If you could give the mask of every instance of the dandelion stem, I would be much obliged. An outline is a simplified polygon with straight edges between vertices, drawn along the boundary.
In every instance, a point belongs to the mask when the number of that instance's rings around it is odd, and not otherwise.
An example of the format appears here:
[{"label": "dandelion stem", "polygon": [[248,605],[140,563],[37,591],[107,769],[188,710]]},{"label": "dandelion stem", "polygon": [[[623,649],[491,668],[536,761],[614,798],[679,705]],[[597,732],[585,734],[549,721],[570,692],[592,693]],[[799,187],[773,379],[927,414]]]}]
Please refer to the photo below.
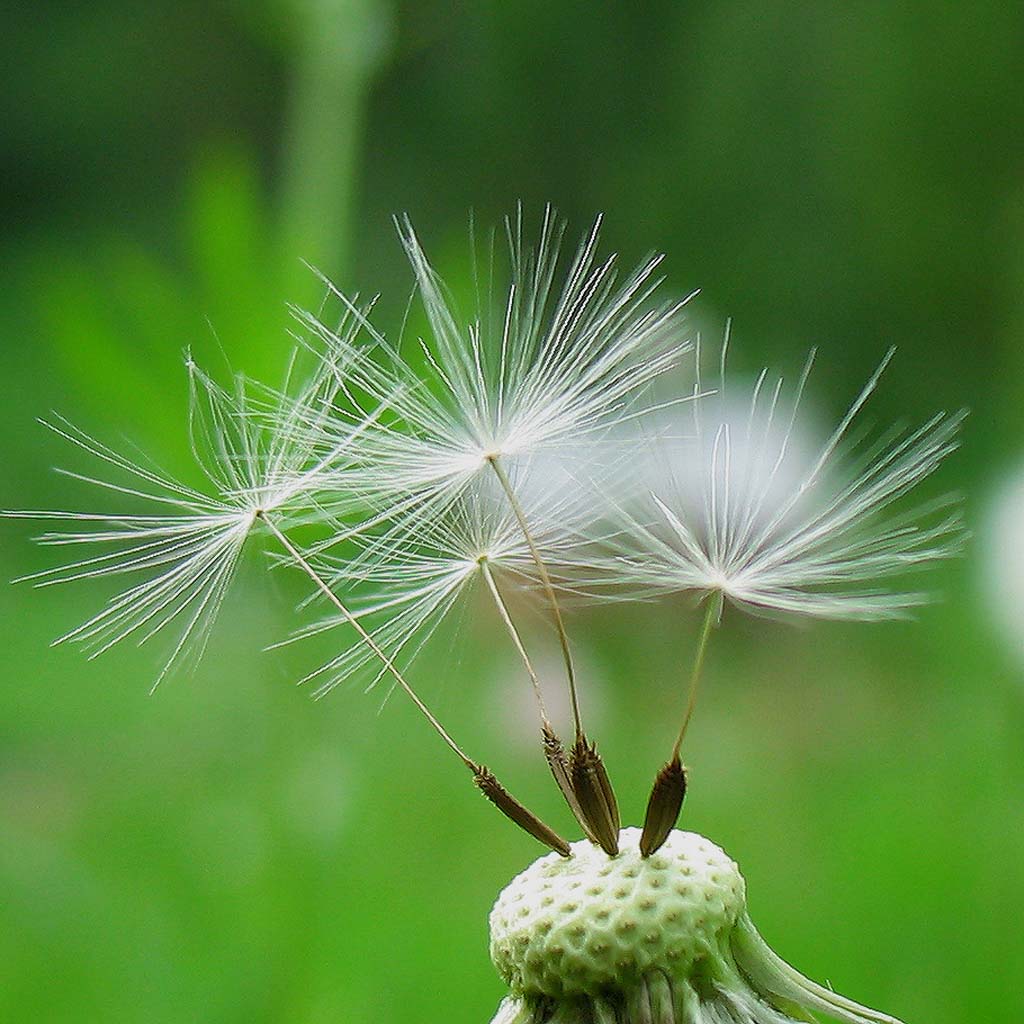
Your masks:
[{"label": "dandelion stem", "polygon": [[257,515],[297,564],[309,577],[319,590],[338,610],[358,634],[361,639],[381,662],[448,746],[472,772],[477,773],[480,767],[458,745],[412,688],[390,658],[322,578],[316,570],[287,537],[264,512],[260,511]]},{"label": "dandelion stem", "polygon": [[716,592],[709,598],[699,637],[691,673],[686,707],[680,729],[672,749],[671,761],[678,759],[683,741],[694,712],[707,649],[712,628],[720,621],[723,605],[722,592]]},{"label": "dandelion stem", "polygon": [[575,671],[567,634],[560,608],[549,574],[532,534],[523,509],[515,493],[505,469],[500,463],[497,456],[490,456],[488,460],[498,479],[522,531],[549,602],[565,665],[569,688],[575,732],[578,737],[582,735],[583,731],[576,684]]},{"label": "dandelion stem", "polygon": [[482,556],[479,561],[481,572],[498,609],[500,615],[522,660],[531,680],[543,724],[547,725],[549,721],[538,676],[526,649],[521,636],[511,617],[508,607],[498,588],[487,558]]}]

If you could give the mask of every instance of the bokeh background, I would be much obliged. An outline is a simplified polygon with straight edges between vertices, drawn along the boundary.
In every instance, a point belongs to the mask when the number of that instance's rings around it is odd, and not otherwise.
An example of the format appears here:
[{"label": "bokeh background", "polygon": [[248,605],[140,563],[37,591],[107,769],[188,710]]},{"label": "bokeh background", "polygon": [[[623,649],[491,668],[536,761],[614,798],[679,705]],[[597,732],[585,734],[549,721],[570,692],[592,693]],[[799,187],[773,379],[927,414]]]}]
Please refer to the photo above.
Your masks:
[{"label": "bokeh background", "polygon": [[[946,599],[906,624],[796,628],[730,617],[715,645],[689,755],[694,772],[685,823],[722,843],[744,866],[755,921],[776,949],[807,973],[914,1023],[1017,1022],[1024,1007],[1024,672],[1024,499],[1016,475],[1024,471],[1024,156],[1021,15],[1015,4],[640,3],[611,5],[391,3],[369,0],[6,2],[0,17],[7,45],[0,73],[1,507],[87,507],[96,499],[48,471],[53,464],[85,466],[33,421],[54,407],[103,438],[129,438],[175,469],[186,464],[184,346],[276,380],[287,345],[286,302],[318,301],[308,259],[350,292],[383,292],[381,326],[398,325],[411,282],[389,217],[407,210],[456,291],[467,282],[467,218],[491,224],[522,200],[528,213],[552,200],[580,232],[603,210],[605,246],[630,261],[664,249],[670,290],[704,289],[694,313],[714,335],[734,317],[733,366],[748,374],[765,362],[792,375],[812,344],[822,349],[814,392],[823,411],[841,413],[890,343],[900,350],[871,409],[879,423],[970,406],[963,447],[930,488],[963,490],[974,537],[966,556],[932,578]],[[98,606],[99,590],[0,588],[0,1020],[52,1022],[486,1022],[503,992],[486,956],[486,916],[497,889],[539,851],[482,801],[406,703],[342,688],[320,703],[292,684],[316,659],[305,648],[261,654],[264,641],[286,633],[303,581],[266,568],[256,549],[201,671],[148,693],[158,656],[126,648],[94,662],[47,642]],[[586,612],[571,623],[586,675],[584,697],[629,817],[639,817],[695,636],[694,615],[683,606]],[[422,661],[415,676],[452,729],[563,830],[570,826],[539,761],[515,663],[490,617],[468,614],[453,657]],[[0,573],[10,578],[49,564],[23,523],[0,526]]]}]

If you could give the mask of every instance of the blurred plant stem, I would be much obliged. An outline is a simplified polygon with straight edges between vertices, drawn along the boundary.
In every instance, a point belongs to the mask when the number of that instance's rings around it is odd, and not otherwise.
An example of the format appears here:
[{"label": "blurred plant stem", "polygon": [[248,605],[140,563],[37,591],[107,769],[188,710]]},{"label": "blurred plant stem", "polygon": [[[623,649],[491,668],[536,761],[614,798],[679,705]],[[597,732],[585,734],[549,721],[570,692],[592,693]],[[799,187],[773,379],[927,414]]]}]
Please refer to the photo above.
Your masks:
[{"label": "blurred plant stem", "polygon": [[308,306],[316,303],[322,290],[301,262],[308,262],[345,286],[343,278],[351,271],[352,217],[366,113],[365,108],[371,82],[389,47],[391,12],[386,0],[293,0],[289,6],[296,16],[295,67],[283,152],[280,206],[281,226],[282,292],[291,301]]}]

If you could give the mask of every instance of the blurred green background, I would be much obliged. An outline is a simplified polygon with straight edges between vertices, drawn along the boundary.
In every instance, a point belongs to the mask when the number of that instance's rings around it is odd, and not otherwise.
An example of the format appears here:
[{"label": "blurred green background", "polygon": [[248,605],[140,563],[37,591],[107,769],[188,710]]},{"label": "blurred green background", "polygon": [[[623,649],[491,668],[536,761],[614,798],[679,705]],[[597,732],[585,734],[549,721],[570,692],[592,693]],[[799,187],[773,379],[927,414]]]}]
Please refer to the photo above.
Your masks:
[{"label": "blurred green background", "polygon": [[[810,345],[822,347],[814,393],[833,413],[843,409],[890,343],[900,349],[871,413],[882,423],[969,405],[964,447],[932,486],[965,490],[975,543],[933,581],[946,599],[909,624],[791,628],[730,616],[712,651],[703,703],[688,746],[693,780],[684,821],[724,845],[746,871],[753,917],[772,946],[804,972],[913,1023],[1018,1022],[1024,1005],[1024,681],[998,617],[1024,634],[1024,609],[993,603],[983,550],[1008,563],[1014,538],[988,535],[988,500],[1024,457],[1024,156],[1021,16],[1017,4],[517,3],[486,5],[330,0],[44,4],[8,0],[0,17],[8,48],[0,71],[2,427],[1,507],[90,507],[96,498],[49,472],[52,464],[83,465],[33,422],[53,407],[105,439],[129,438],[175,469],[186,465],[184,345],[216,356],[215,335],[236,366],[277,379],[287,344],[285,302],[316,303],[320,290],[300,259],[314,263],[350,292],[385,292],[380,325],[397,327],[411,283],[389,216],[408,210],[435,260],[457,289],[466,280],[468,211],[488,225],[522,201],[529,213],[552,200],[580,232],[603,210],[605,245],[630,261],[663,249],[672,291],[704,287],[696,314],[714,335],[734,316],[734,367],[796,370]],[[126,648],[94,662],[47,643],[99,605],[102,590],[0,588],[0,1020],[136,1022],[487,1022],[503,991],[486,956],[486,914],[499,888],[540,851],[486,806],[407,704],[343,689],[318,704],[291,683],[317,662],[309,648],[259,653],[287,630],[302,580],[265,572],[255,550],[200,672],[148,694],[157,654]],[[694,616],[672,607],[589,612],[572,623],[586,674],[584,697],[630,820],[639,818],[693,644]],[[570,825],[538,758],[513,659],[488,615],[467,616],[454,659],[422,661],[414,674],[451,729],[560,829]],[[0,535],[0,568],[6,578],[50,564],[22,524],[6,522]]]}]

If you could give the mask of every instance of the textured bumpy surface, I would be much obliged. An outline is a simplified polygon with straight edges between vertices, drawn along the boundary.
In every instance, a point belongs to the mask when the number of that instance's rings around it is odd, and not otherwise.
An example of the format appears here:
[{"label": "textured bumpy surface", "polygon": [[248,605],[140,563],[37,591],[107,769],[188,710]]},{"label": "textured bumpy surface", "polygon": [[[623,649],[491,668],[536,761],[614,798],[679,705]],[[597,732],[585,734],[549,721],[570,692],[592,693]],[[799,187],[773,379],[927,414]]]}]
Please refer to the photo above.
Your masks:
[{"label": "textured bumpy surface", "polygon": [[612,858],[586,840],[573,844],[570,859],[553,853],[541,858],[514,879],[499,896],[490,916],[492,960],[514,994],[555,997],[593,994],[610,988],[620,989],[654,969],[670,977],[690,977],[706,957],[718,960],[745,905],[745,886],[736,864],[717,846],[695,833],[674,831],[658,852],[646,859],[639,854],[640,829],[630,828],[621,832],[619,856]]},{"label": "textured bumpy surface", "polygon": [[896,1018],[865,1007],[809,980],[776,955],[761,938],[746,912],[745,886],[736,864],[715,844],[694,833],[674,831],[657,853],[645,859],[639,855],[639,829],[622,830],[619,855],[611,857],[589,842],[573,843],[569,859],[553,853],[541,858],[514,879],[500,895],[490,917],[492,959],[510,988],[491,1024],[800,1024],[819,1012],[845,1024],[901,1024]]}]

